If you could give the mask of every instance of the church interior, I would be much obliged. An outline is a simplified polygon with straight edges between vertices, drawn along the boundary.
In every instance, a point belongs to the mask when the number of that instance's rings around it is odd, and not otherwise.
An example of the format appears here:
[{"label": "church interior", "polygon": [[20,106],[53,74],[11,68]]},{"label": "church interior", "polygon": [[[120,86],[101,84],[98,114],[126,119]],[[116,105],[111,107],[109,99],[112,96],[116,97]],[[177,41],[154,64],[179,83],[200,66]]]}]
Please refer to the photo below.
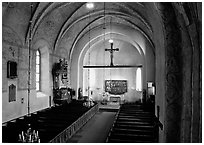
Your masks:
[{"label": "church interior", "polygon": [[111,143],[202,143],[202,137],[202,17],[202,2],[197,2],[2,2],[2,143],[24,143],[28,142],[51,143],[75,143],[79,142],[88,143],[92,142]]}]

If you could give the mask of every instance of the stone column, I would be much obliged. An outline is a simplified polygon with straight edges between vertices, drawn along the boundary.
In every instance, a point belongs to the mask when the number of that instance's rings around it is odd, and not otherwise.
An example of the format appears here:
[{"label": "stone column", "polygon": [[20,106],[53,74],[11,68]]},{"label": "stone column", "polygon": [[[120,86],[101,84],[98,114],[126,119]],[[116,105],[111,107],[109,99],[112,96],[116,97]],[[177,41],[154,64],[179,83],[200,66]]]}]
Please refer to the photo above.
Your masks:
[{"label": "stone column", "polygon": [[166,133],[165,138],[166,136],[166,142],[180,142],[180,133],[181,123],[182,101],[182,75],[181,71],[182,67],[181,48],[181,36],[179,28],[177,22],[173,7],[171,3],[161,3],[161,8],[162,20],[164,25],[165,41],[165,48],[164,48],[166,53],[165,56],[166,60],[165,61],[166,78],[165,83],[166,88],[165,99],[166,108],[165,117],[166,124],[165,129],[164,127]]}]

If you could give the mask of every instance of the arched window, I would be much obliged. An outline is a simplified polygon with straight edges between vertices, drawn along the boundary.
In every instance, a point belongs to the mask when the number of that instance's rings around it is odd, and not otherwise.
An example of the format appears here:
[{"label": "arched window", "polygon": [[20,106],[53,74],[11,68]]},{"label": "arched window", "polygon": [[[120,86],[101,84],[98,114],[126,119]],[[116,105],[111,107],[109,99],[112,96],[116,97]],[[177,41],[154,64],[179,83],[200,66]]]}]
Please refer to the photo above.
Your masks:
[{"label": "arched window", "polygon": [[142,91],[142,77],[141,68],[138,68],[136,72],[136,90],[138,91]]},{"label": "arched window", "polygon": [[38,49],[36,52],[36,90],[39,91],[40,91],[40,81],[41,75],[40,71],[41,65],[41,57],[40,52]]}]

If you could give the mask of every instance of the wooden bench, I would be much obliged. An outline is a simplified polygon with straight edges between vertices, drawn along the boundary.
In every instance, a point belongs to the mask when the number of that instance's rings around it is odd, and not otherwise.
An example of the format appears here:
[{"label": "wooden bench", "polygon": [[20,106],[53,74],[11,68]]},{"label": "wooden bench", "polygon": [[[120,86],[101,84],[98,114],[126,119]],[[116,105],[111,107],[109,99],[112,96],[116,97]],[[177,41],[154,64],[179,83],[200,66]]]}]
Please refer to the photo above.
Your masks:
[{"label": "wooden bench", "polygon": [[42,142],[48,142],[65,129],[75,121],[86,112],[90,109],[86,107],[85,107],[79,102],[74,102],[73,100],[73,103],[56,106],[39,111],[35,113],[28,117],[26,116],[23,117],[7,123],[3,126],[2,131],[2,142],[6,142],[17,143],[18,141],[18,136],[21,131],[24,130],[26,131],[28,127],[27,124],[31,124],[32,129],[40,130],[39,131],[39,136]]}]

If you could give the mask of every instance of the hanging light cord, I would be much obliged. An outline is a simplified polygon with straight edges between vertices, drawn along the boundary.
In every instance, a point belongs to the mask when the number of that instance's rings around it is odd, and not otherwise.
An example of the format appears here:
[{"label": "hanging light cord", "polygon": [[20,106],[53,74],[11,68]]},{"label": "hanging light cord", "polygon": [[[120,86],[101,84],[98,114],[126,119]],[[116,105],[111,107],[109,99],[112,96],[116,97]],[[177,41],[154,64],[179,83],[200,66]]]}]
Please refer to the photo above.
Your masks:
[{"label": "hanging light cord", "polygon": [[[112,27],[111,23],[112,17],[110,17],[110,40],[112,40],[111,34],[112,32]],[[110,69],[110,81],[111,79],[111,67]]]},{"label": "hanging light cord", "polygon": [[[88,61],[88,65],[90,65],[90,10],[89,13],[89,28],[88,26],[89,30],[89,48]],[[90,95],[90,69],[88,69],[88,98]]]},{"label": "hanging light cord", "polygon": [[[103,64],[105,67],[105,32],[106,26],[105,13],[105,1],[104,3],[104,28],[103,26],[104,32],[103,31],[104,35],[104,38],[103,36],[104,41],[103,42],[104,46],[103,55]],[[103,88],[102,88],[105,93],[105,68],[103,68]]]},{"label": "hanging light cord", "polygon": [[28,47],[29,57],[28,64],[29,62],[28,67],[28,102],[27,100],[28,106],[27,107],[28,111],[28,115],[30,115],[30,90],[31,80],[30,82],[31,74],[31,59],[30,61],[31,57],[31,45],[32,37],[31,39],[32,27],[32,12],[33,4],[31,3],[30,7],[31,13],[31,17],[29,23],[29,36]]}]

